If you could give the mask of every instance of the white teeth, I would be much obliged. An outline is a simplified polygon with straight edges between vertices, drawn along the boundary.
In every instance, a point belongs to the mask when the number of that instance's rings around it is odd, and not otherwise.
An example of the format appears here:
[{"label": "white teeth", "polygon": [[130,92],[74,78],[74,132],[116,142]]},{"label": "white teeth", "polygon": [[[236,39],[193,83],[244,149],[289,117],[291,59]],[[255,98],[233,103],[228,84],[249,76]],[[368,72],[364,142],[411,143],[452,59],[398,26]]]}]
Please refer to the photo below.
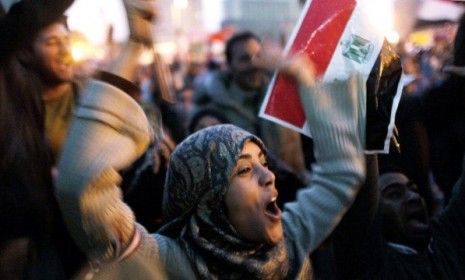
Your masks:
[{"label": "white teeth", "polygon": [[275,197],[273,198],[272,198],[271,202],[274,202],[278,199]]}]

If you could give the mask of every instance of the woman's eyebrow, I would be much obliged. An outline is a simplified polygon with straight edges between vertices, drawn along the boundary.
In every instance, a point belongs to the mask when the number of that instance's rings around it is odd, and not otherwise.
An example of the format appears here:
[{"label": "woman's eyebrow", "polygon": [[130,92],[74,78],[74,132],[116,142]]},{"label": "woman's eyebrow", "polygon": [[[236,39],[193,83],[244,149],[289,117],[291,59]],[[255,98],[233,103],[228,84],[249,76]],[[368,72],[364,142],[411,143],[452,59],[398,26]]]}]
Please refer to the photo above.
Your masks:
[{"label": "woman's eyebrow", "polygon": [[250,159],[253,157],[249,154],[241,154],[239,157],[239,159]]},{"label": "woman's eyebrow", "polygon": [[[252,155],[250,154],[241,154],[239,157],[239,159],[251,159],[252,157]],[[260,151],[258,154],[258,158],[266,157],[266,155],[262,152],[264,151]]]}]

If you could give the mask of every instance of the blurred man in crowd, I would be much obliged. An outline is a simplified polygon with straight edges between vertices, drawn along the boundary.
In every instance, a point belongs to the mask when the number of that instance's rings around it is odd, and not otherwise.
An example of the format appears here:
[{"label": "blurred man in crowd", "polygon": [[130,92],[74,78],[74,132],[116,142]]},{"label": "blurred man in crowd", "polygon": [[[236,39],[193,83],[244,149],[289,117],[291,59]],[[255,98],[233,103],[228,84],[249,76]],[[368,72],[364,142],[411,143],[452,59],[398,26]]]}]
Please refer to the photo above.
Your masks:
[{"label": "blurred man in crowd", "polygon": [[[402,170],[394,166],[387,165],[380,168],[380,174],[376,184],[371,184],[368,188],[373,190],[377,188],[378,192],[368,191],[369,195],[363,196],[355,202],[351,211],[356,211],[348,224],[353,226],[351,230],[339,233],[334,241],[335,258],[337,266],[338,279],[464,279],[465,273],[465,249],[463,237],[465,233],[465,213],[464,208],[465,186],[464,182],[465,174],[462,169],[462,176],[456,184],[452,198],[443,212],[433,219],[429,219],[424,201],[419,194],[416,186],[405,174]],[[368,209],[366,205],[377,205],[377,215],[373,215],[376,207]]]}]

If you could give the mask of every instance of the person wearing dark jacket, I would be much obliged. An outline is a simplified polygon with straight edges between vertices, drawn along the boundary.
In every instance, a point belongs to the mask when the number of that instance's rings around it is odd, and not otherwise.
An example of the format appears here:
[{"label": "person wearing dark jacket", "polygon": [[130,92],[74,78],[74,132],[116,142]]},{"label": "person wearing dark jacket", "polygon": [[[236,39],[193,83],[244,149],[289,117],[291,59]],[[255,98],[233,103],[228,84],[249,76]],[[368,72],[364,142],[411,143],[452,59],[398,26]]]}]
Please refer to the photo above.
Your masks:
[{"label": "person wearing dark jacket", "polygon": [[[454,192],[449,204],[441,214],[429,221],[424,202],[419,195],[416,187],[401,171],[390,168],[381,172],[378,182],[380,195],[379,200],[379,211],[374,221],[370,222],[369,211],[358,211],[358,218],[365,224],[370,224],[369,228],[362,226],[366,231],[355,231],[350,235],[340,235],[334,240],[335,254],[337,269],[340,279],[465,279],[465,243],[463,239],[465,232],[465,166],[464,164],[461,178],[454,187]],[[357,201],[354,205],[358,206],[376,201],[376,193],[361,201]],[[376,187],[373,183],[370,188]]]},{"label": "person wearing dark jacket", "polygon": [[459,177],[461,173],[461,163],[465,150],[465,74],[455,70],[465,67],[465,15],[462,15],[454,42],[454,50],[453,65],[448,65],[444,67],[444,71],[449,73],[449,76],[439,85],[424,93],[420,98],[420,103],[422,110],[422,116],[429,140],[430,160],[430,165],[435,181],[444,193],[446,201],[450,198],[451,194],[452,188]]}]

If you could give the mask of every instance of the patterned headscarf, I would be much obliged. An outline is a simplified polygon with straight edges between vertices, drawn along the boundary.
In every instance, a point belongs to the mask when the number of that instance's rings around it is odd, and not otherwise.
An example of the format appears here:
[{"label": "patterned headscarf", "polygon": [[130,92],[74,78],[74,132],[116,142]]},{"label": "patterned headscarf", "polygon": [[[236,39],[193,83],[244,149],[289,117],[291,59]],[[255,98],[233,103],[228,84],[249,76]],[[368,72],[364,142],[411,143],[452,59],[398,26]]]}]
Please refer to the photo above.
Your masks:
[{"label": "patterned headscarf", "polygon": [[241,238],[228,220],[224,198],[229,186],[232,173],[244,145],[248,141],[253,141],[265,152],[265,148],[261,140],[249,133],[233,125],[218,125],[201,130],[194,134],[178,145],[171,157],[166,180],[163,204],[164,217],[169,223],[159,231],[160,233],[179,240],[193,266],[197,271],[199,277],[206,279],[226,278],[235,279],[243,278],[276,279],[282,279],[287,272],[288,268],[287,258],[284,241],[275,246],[254,243]]}]

